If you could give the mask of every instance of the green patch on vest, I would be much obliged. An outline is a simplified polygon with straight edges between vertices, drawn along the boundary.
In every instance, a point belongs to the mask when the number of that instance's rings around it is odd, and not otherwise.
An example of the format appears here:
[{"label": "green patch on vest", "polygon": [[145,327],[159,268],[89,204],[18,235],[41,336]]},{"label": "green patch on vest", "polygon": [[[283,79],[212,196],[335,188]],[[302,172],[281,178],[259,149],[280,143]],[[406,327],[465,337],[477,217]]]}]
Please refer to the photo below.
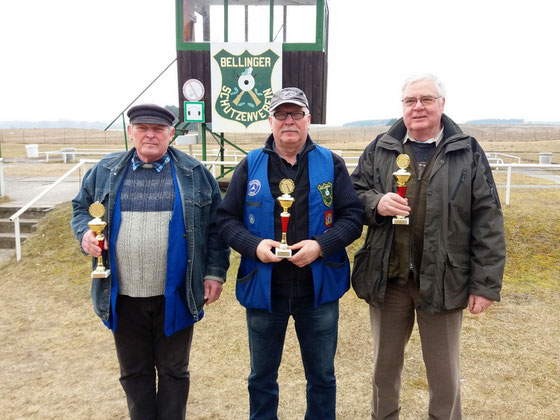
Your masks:
[{"label": "green patch on vest", "polygon": [[321,195],[323,202],[327,207],[331,207],[333,202],[333,187],[332,182],[328,182],[318,185],[317,188]]}]

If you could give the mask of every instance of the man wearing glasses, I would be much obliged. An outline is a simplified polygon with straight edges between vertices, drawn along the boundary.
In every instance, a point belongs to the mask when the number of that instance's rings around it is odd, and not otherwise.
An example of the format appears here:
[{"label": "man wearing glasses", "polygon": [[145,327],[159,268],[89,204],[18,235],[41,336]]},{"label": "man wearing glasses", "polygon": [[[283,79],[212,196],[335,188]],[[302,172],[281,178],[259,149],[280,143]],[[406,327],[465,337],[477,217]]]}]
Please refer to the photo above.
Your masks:
[{"label": "man wearing glasses", "polygon": [[[457,124],[444,114],[445,92],[441,82],[434,75],[421,75],[406,80],[402,89],[403,116],[386,133],[379,136],[366,148],[352,177],[355,188],[366,210],[364,223],[369,227],[364,247],[356,254],[351,282],[358,295],[370,304],[370,317],[374,348],[372,419],[399,419],[399,395],[405,348],[417,319],[430,395],[428,418],[433,419],[461,419],[460,382],[460,337],[463,309],[467,307],[473,315],[483,312],[495,301],[499,301],[505,261],[505,245],[501,207],[489,164],[482,149],[475,139],[463,133]],[[393,173],[397,171],[397,160],[410,175],[404,197],[399,196]],[[408,217],[408,224],[394,224],[393,219],[397,215]],[[401,154],[409,155],[410,165],[404,165],[396,157]]]},{"label": "man wearing glasses", "polygon": [[[251,372],[248,379],[251,419],[276,419],[277,415],[279,389],[277,379],[288,321],[291,315],[294,320],[307,381],[307,419],[326,420],[335,418],[336,386],[334,367],[338,327],[338,299],[349,289],[349,265],[345,247],[361,235],[363,223],[362,206],[354,191],[344,161],[338,156],[313,142],[308,134],[311,120],[308,101],[304,93],[298,88],[284,88],[274,94],[271,100],[269,121],[272,131],[263,148],[253,150],[237,167],[217,215],[221,237],[242,256],[237,279],[236,296],[246,310],[251,362]],[[286,193],[293,198],[287,227],[282,225],[281,213],[285,213],[277,198]],[[277,256],[275,249],[281,248],[280,238],[284,236],[293,256],[284,258]]]}]

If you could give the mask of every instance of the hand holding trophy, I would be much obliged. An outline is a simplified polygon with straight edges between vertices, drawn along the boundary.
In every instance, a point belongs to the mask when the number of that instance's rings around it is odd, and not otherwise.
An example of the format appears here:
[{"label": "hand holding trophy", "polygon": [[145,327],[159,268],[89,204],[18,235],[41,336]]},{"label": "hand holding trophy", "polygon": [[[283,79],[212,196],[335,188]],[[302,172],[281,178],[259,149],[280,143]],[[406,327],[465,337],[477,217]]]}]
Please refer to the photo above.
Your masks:
[{"label": "hand holding trophy", "polygon": [[281,216],[282,232],[281,244],[279,248],[275,248],[275,255],[280,258],[290,258],[292,255],[292,250],[288,248],[286,237],[287,237],[287,232],[290,216],[288,210],[292,205],[295,199],[289,194],[295,190],[295,185],[293,180],[285,178],[280,181],[279,188],[283,194],[277,199],[284,211],[279,215]]},{"label": "hand holding trophy", "polygon": [[[88,210],[89,210],[90,215],[94,217],[88,224],[89,228],[96,234],[96,238],[98,242],[98,245],[103,251],[105,238],[102,233],[106,226],[106,222],[101,219],[105,212],[105,208],[100,202],[96,202],[91,204]],[[102,253],[98,258],[97,266],[95,270],[91,273],[92,278],[107,278],[110,274],[110,270],[105,268],[103,263]]]},{"label": "hand holding trophy", "polygon": [[[392,174],[397,182],[397,192],[401,198],[405,198],[406,190],[406,183],[411,178],[411,173],[406,170],[410,163],[410,157],[406,154],[399,154],[396,159],[396,162],[399,169]],[[392,219],[392,223],[396,225],[409,225],[409,218],[402,215],[397,215]]]}]

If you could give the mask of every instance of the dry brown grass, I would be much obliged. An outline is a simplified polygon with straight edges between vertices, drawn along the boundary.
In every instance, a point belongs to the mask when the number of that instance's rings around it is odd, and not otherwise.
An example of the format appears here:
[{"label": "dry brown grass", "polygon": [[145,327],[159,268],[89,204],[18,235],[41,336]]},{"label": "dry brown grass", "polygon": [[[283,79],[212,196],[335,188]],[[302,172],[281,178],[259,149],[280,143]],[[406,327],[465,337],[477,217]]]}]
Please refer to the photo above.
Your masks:
[{"label": "dry brown grass", "polygon": [[[66,164],[62,163],[31,163],[17,166],[10,165],[6,167],[4,171],[6,177],[14,176],[15,177],[20,177],[39,176],[37,175],[30,175],[33,174],[40,174],[40,176],[53,177],[60,177],[73,167],[76,163],[70,163]],[[85,174],[85,171],[81,172]],[[77,173],[73,174],[77,176]]]},{"label": "dry brown grass", "polygon": [[[89,258],[82,256],[68,226],[70,206],[66,203],[44,218],[36,235],[24,243],[22,262],[0,266],[4,278],[0,301],[0,381],[4,386],[0,401],[4,418],[71,419],[127,419],[126,401],[118,380],[118,369],[112,336],[93,313],[89,296]],[[465,419],[560,419],[560,348],[560,281],[560,190],[513,190],[510,206],[504,209],[508,249],[502,301],[480,316],[465,314],[462,342],[463,407]],[[234,253],[228,279],[220,300],[206,309],[205,319],[196,326],[191,357],[191,391],[188,410],[190,419],[243,419],[248,417],[247,376],[249,372],[249,359],[244,309],[235,300],[235,280],[238,258]],[[367,305],[351,291],[341,299],[338,350],[336,360],[338,389],[337,404],[338,419],[349,420],[369,418],[369,401],[371,394],[371,338]],[[290,325],[279,375],[280,391],[280,418],[286,420],[302,418],[305,410],[305,380],[295,333]],[[402,419],[425,418],[428,395],[418,334],[415,329],[407,348],[402,390]],[[535,156],[541,150],[560,154],[560,141],[522,143],[492,142],[484,146],[486,151],[525,152]],[[6,175],[60,175],[72,164],[51,163],[7,168]],[[2,144],[3,157],[25,157],[25,145]],[[544,180],[513,173],[514,184],[544,184]],[[360,239],[349,247],[349,255],[353,254],[362,243]],[[39,150],[53,150],[61,146],[40,144]],[[505,173],[495,174],[498,185],[505,182]],[[104,148],[98,145],[87,145],[91,148]],[[328,144],[334,150],[340,145]]]},{"label": "dry brown grass", "polygon": [[[126,402],[118,380],[118,369],[112,336],[93,314],[89,297],[89,258],[82,256],[69,230],[70,206],[66,203],[44,218],[38,233],[24,244],[23,261],[2,266],[3,292],[0,298],[0,381],[4,386],[0,401],[4,418],[69,419],[123,419],[127,417]],[[508,258],[502,301],[480,316],[465,314],[462,342],[462,382],[464,417],[470,419],[560,419],[560,358],[558,321],[560,317],[560,214],[560,191],[526,191],[512,192],[512,205],[505,209]],[[234,254],[228,280],[220,300],[206,309],[205,319],[196,325],[191,358],[191,391],[188,410],[190,419],[243,419],[248,417],[247,376],[250,370],[244,310],[235,300],[234,287],[238,258]],[[351,291],[341,299],[338,350],[336,360],[338,386],[337,407],[338,419],[349,420],[369,418],[371,346],[367,305]],[[295,333],[290,325],[279,376],[281,394],[279,417],[285,420],[302,418],[305,410],[305,380]],[[415,329],[407,349],[402,391],[402,419],[425,418],[428,396],[418,334]],[[351,256],[362,243],[357,240],[349,249]]]},{"label": "dry brown grass", "polygon": [[[512,172],[511,179],[511,185],[555,185],[557,184],[553,181],[526,175],[519,173]],[[507,180],[507,173],[503,170],[498,171],[493,171],[493,175],[496,185],[505,185]],[[556,172],[555,176],[556,175],[560,174],[560,172]],[[552,172],[553,176],[555,174]]]}]

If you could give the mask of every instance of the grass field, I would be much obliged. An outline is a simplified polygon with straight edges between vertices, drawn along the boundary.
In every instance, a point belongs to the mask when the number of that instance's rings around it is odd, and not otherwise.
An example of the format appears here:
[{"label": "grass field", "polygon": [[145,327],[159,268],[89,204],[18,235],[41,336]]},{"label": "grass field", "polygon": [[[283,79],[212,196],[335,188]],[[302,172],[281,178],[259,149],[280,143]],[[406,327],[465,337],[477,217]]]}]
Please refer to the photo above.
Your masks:
[{"label": "grass field", "polygon": [[[90,259],[81,254],[68,226],[71,215],[69,203],[58,207],[42,220],[38,232],[23,244],[23,261],[0,266],[3,276],[0,318],[0,381],[3,385],[0,406],[5,419],[127,419],[125,396],[118,381],[118,367],[111,334],[93,314],[89,294]],[[560,212],[560,190],[515,190],[512,194],[512,205],[504,209],[508,250],[502,300],[478,317],[465,312],[462,342],[462,383],[464,419],[560,419],[560,326]],[[234,255],[221,300],[206,308],[206,317],[196,326],[191,357],[191,390],[187,417],[198,420],[248,418],[247,376],[250,370],[244,310],[235,300],[234,289],[238,257]],[[369,401],[371,393],[371,342],[367,305],[350,290],[341,300],[338,350],[336,360],[338,386],[337,405],[338,419],[349,420],[369,418]],[[279,417],[285,420],[302,418],[305,410],[305,381],[295,334],[290,326],[279,376],[281,394]],[[403,419],[425,419],[428,395],[418,336],[416,329],[407,348],[401,400]],[[350,256],[361,246],[362,238],[349,247]]]},{"label": "grass field", "polygon": [[[0,408],[5,419],[128,419],[124,394],[118,381],[118,369],[112,336],[93,313],[89,296],[90,259],[81,254],[68,226],[71,215],[69,203],[58,207],[41,221],[39,231],[23,244],[23,260],[16,265],[13,261],[0,266],[4,278],[0,304],[0,381],[5,386],[0,396]],[[502,300],[479,317],[465,312],[462,342],[462,382],[464,419],[560,419],[560,240],[560,190],[512,190],[511,205],[504,209],[508,252]],[[206,317],[196,326],[191,357],[191,393],[189,398],[188,419],[248,419],[247,376],[249,372],[249,359],[244,309],[235,300],[235,276],[239,259],[235,252],[221,299],[206,309]],[[369,419],[369,400],[371,396],[371,340],[367,305],[350,291],[341,299],[338,350],[336,360],[338,389],[337,412],[339,420]],[[305,409],[305,381],[295,333],[290,326],[279,376],[281,395],[279,415],[282,420],[302,419]],[[415,329],[407,348],[401,398],[403,419],[426,418],[428,395],[418,334]],[[553,152],[553,163],[557,163],[560,152],[560,140],[544,141],[529,142],[483,142],[484,150],[519,155],[536,162],[540,151]],[[6,167],[5,176],[60,176],[73,164],[48,163]],[[2,144],[2,156],[9,158],[26,156],[24,144]],[[513,184],[546,185],[550,182],[514,172]],[[39,150],[54,150],[68,145],[39,144]],[[505,184],[505,171],[493,172],[498,184]],[[348,248],[351,257],[361,245],[363,238]],[[79,148],[110,148],[89,143]],[[328,147],[335,149],[350,146],[331,143]]]}]

